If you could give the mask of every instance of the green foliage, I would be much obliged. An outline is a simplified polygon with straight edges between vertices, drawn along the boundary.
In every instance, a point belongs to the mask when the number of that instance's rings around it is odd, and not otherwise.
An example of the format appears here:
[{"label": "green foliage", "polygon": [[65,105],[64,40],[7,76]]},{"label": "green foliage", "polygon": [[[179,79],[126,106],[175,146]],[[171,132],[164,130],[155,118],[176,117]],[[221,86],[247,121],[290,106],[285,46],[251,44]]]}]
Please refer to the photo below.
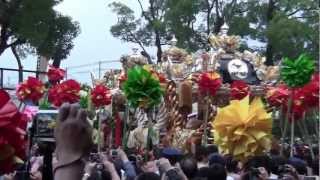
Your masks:
[{"label": "green foliage", "polygon": [[154,78],[151,73],[141,67],[136,66],[136,67],[129,69],[128,74],[128,79],[124,82],[123,89],[129,103],[129,105],[135,108],[140,107],[148,109],[157,105],[160,103],[163,92],[160,85],[159,81]]},{"label": "green foliage", "polygon": [[49,110],[51,106],[51,105],[48,100],[47,98],[40,100],[39,105],[39,109],[42,110]]},{"label": "green foliage", "polygon": [[[319,33],[318,29],[319,21],[318,22],[319,16],[315,10],[317,6],[317,2],[312,0],[284,0],[274,1],[274,7],[270,9],[270,5],[269,2],[260,3],[256,0],[249,1],[247,14],[243,17],[248,19],[255,27],[250,29],[249,37],[264,43],[269,43],[272,47],[272,60],[278,60],[284,57],[294,58],[303,53],[307,53],[314,59],[318,59],[319,43],[316,38]],[[256,49],[263,53],[266,53],[266,49]],[[268,17],[268,13],[272,13],[270,17]]]},{"label": "green foliage", "polygon": [[61,60],[67,58],[72,48],[74,47],[73,40],[74,39],[78,36],[80,32],[80,28],[77,22],[73,22],[71,18],[67,16],[63,16],[59,14],[56,14],[56,16],[52,23],[50,24],[49,29],[46,40],[38,46],[38,53],[53,58],[51,59],[56,59]]},{"label": "green foliage", "polygon": [[134,11],[124,4],[119,2],[114,2],[110,4],[109,3],[109,8],[111,8],[112,12],[116,13],[118,17],[118,22],[110,28],[110,31],[113,36],[118,38],[126,42],[131,42],[148,46],[150,46],[152,42],[152,30],[150,26],[144,25],[141,23],[142,19],[140,18],[136,19],[134,15]]},{"label": "green foliage", "polygon": [[313,33],[311,28],[306,24],[302,22],[293,19],[289,19],[285,16],[279,15],[272,20],[269,27],[266,31],[266,34],[268,38],[270,43],[272,44],[274,48],[276,53],[281,53],[282,56],[289,57],[294,57],[298,56],[302,52],[308,52],[309,47],[304,45],[312,42],[308,39],[309,35]]},{"label": "green foliage", "polygon": [[71,18],[60,14],[54,10],[54,6],[61,2],[61,0],[12,0],[8,1],[0,1],[0,24],[1,28],[0,43],[0,55],[8,48],[13,47],[17,47],[20,55],[25,55],[29,53],[35,53],[46,56],[49,58],[57,59],[61,60],[66,58],[73,47],[73,40],[79,33],[79,26],[77,22],[73,22]]},{"label": "green foliage", "polygon": [[81,98],[80,96],[80,100],[79,103],[81,108],[86,109],[88,108],[89,102],[89,96],[82,96]]},{"label": "green foliage", "polygon": [[294,60],[287,58],[284,59],[281,70],[281,78],[287,85],[288,86],[292,88],[301,87],[308,83],[310,81],[311,77],[314,72],[315,68],[314,61],[309,58],[304,54],[302,54],[295,60]]},{"label": "green foliage", "polygon": [[[247,1],[241,0],[237,1],[231,0],[154,0],[149,1],[149,7],[145,9],[140,18],[128,18],[127,21],[118,23],[110,29],[113,35],[127,42],[141,42],[146,46],[151,46],[155,39],[154,30],[159,30],[163,44],[168,43],[167,39],[170,34],[175,34],[178,40],[177,46],[192,52],[202,49],[208,49],[207,37],[210,32],[219,31],[225,21],[230,27],[229,34],[239,35],[243,38],[244,42],[241,47],[247,47],[253,50],[266,54],[267,46],[261,48],[256,46],[256,44],[247,44],[247,39],[251,39],[268,45],[273,48],[268,52],[268,60],[272,61],[279,60],[283,57],[293,58],[304,52],[311,56],[314,59],[318,59],[319,44],[318,40],[319,28],[319,17],[316,11],[317,2],[313,0],[287,0],[267,1],[253,0]],[[133,17],[134,12],[130,8],[123,4],[120,6],[126,6],[131,11],[114,11],[119,17],[125,14],[129,15]],[[152,17],[152,13],[156,13],[156,18],[150,24],[147,19]],[[157,6],[152,9],[150,2],[154,2]]]}]

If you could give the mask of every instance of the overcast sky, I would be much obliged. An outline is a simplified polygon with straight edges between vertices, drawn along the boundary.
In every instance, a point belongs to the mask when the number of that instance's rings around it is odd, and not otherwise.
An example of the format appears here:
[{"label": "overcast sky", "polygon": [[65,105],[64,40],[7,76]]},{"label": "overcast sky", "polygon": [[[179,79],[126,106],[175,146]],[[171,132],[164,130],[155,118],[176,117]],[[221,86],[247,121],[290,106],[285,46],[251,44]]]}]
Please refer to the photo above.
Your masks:
[{"label": "overcast sky", "polygon": [[[117,17],[110,10],[107,5],[113,1],[111,0],[65,0],[55,8],[65,15],[68,15],[80,23],[81,33],[74,41],[75,46],[68,58],[62,62],[62,67],[68,67],[108,60],[117,60],[123,54],[131,52],[132,45],[121,41],[115,38],[113,38],[109,30],[111,26],[117,22]],[[87,83],[90,78],[88,71],[93,71],[97,74],[97,70],[98,66],[86,66],[88,67],[71,69],[68,77],[76,79]],[[13,68],[17,68],[16,62],[10,50],[7,50],[4,54],[0,56],[0,67]],[[25,69],[29,69],[34,70],[36,67],[36,62],[37,58],[33,56],[30,56],[22,62]],[[137,1],[129,0],[120,0],[133,9],[139,16],[140,10]],[[15,83],[17,76],[16,74],[6,74],[4,78],[12,83]],[[103,69],[112,68],[119,68],[121,64],[117,63],[111,64],[102,64]],[[154,52],[150,53],[154,55]]]}]

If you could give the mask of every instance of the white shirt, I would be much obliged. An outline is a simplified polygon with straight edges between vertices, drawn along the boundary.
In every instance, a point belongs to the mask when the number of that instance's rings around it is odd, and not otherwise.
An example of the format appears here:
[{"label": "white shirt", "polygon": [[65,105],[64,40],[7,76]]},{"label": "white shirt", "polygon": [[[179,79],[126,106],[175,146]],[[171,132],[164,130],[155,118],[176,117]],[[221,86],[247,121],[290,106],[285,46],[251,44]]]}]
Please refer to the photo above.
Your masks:
[{"label": "white shirt", "polygon": [[229,177],[228,175],[226,180],[234,180],[234,178],[230,176]]}]

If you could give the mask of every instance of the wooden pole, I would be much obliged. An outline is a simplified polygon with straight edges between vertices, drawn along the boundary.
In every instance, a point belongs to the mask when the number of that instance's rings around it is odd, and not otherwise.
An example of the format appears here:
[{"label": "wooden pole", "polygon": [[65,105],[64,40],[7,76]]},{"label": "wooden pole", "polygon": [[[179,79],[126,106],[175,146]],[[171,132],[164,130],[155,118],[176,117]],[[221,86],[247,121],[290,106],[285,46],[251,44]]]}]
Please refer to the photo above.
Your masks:
[{"label": "wooden pole", "polygon": [[205,146],[207,146],[208,142],[206,141],[208,141],[207,128],[208,121],[209,111],[209,97],[208,94],[205,98],[205,110],[204,114],[205,112],[204,117],[204,131],[202,144]]},{"label": "wooden pole", "polygon": [[291,139],[290,144],[291,142],[290,146],[291,148],[290,153],[290,157],[293,157],[294,147],[294,127],[295,123],[294,114],[292,115],[291,113],[292,105],[294,97],[294,90],[292,90],[291,95],[291,102],[289,107],[289,104],[287,110],[289,113],[289,115],[287,120],[289,121],[290,117],[290,113],[291,115]]},{"label": "wooden pole", "polygon": [[290,113],[292,102],[292,97],[289,96],[288,100],[288,104],[287,108],[286,117],[284,121],[285,121],[284,124],[284,129],[282,134],[281,145],[282,143],[281,148],[281,155],[285,155],[283,154],[284,152],[285,136],[287,132],[288,122],[290,118],[290,115],[291,111]]},{"label": "wooden pole", "polygon": [[98,114],[97,113],[98,127],[98,151],[100,154],[101,150],[101,142],[102,144],[101,139],[102,139],[101,134],[101,127],[102,121],[101,117],[100,117],[102,112],[102,108],[100,108]]},{"label": "wooden pole", "polygon": [[[293,118],[291,121],[291,135],[290,148],[291,146],[290,153],[290,157],[293,157],[294,149],[294,129],[295,121]],[[291,117],[294,118],[294,116]]]}]

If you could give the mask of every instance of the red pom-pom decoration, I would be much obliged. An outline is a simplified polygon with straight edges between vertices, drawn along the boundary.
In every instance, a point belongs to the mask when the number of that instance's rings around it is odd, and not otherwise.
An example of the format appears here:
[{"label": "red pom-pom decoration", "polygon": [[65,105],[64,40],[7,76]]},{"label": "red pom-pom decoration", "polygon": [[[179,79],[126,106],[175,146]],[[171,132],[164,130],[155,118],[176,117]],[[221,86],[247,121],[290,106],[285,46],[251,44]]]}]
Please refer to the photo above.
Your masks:
[{"label": "red pom-pom decoration", "polygon": [[219,74],[214,72],[208,72],[206,73],[202,73],[200,76],[198,83],[199,89],[201,93],[206,95],[207,94],[211,94],[209,95],[214,96],[221,86],[222,85],[222,81]]},{"label": "red pom-pom decoration", "polygon": [[48,98],[49,102],[53,104],[54,106],[59,107],[64,103],[68,102],[69,103],[75,103],[79,101],[80,97],[80,93],[79,93],[81,88],[80,84],[76,81],[71,79],[65,81],[60,84],[57,84],[53,86],[53,87],[49,89]]},{"label": "red pom-pom decoration", "polygon": [[28,79],[17,86],[16,93],[16,94],[19,99],[19,100],[24,101],[30,100],[34,103],[38,102],[40,100],[44,93],[45,88],[43,83],[38,79],[34,77],[28,77]]},{"label": "red pom-pom decoration", "polygon": [[26,140],[24,136],[26,135],[25,129],[26,131],[27,120],[18,110],[15,104],[11,101],[7,92],[3,90],[0,90],[0,97],[3,98],[0,104],[0,174],[13,172],[15,167],[15,156],[21,159],[25,158]]},{"label": "red pom-pom decoration", "polygon": [[59,82],[64,78],[65,74],[65,70],[60,68],[56,68],[52,66],[49,66],[49,69],[47,73],[48,79],[50,83],[55,84]]},{"label": "red pom-pom decoration", "polygon": [[109,89],[103,85],[98,85],[94,87],[94,88],[91,92],[91,100],[95,107],[99,107],[103,106],[108,105],[111,103],[111,93]]},{"label": "red pom-pom decoration", "polygon": [[238,80],[237,81],[233,81],[230,88],[231,88],[231,99],[236,100],[240,100],[247,96],[249,93],[249,88],[248,83],[247,85],[244,81]]}]

